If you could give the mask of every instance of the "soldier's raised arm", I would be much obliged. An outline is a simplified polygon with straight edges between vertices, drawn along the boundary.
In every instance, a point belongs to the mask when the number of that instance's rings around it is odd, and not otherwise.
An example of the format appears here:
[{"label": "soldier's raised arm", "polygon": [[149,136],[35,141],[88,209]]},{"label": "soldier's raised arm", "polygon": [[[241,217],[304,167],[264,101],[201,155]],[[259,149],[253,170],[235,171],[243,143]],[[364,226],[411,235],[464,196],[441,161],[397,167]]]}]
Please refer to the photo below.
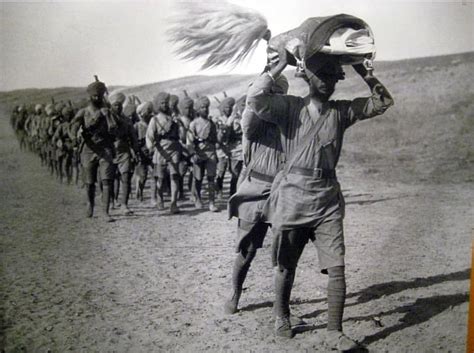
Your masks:
[{"label": "soldier's raised arm", "polygon": [[371,91],[371,96],[356,98],[354,100],[345,102],[346,106],[345,125],[346,128],[353,124],[359,120],[363,120],[383,114],[388,108],[394,104],[394,101],[391,95],[385,86],[374,76],[367,70],[363,64],[353,65],[354,70],[358,73],[365,82]]}]

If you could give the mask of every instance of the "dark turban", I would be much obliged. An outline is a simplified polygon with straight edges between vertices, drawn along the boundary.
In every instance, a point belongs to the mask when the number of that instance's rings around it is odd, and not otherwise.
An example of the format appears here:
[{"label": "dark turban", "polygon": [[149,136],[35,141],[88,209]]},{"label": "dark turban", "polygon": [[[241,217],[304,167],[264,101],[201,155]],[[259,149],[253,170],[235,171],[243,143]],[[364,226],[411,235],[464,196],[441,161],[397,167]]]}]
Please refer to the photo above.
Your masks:
[{"label": "dark turban", "polygon": [[94,83],[89,84],[86,90],[90,97],[95,95],[99,96],[103,96],[107,91],[107,89],[104,83],[99,81],[92,82]]},{"label": "dark turban", "polygon": [[209,107],[210,105],[210,101],[208,97],[204,96],[197,98],[195,109],[198,110],[202,108],[203,107]]}]

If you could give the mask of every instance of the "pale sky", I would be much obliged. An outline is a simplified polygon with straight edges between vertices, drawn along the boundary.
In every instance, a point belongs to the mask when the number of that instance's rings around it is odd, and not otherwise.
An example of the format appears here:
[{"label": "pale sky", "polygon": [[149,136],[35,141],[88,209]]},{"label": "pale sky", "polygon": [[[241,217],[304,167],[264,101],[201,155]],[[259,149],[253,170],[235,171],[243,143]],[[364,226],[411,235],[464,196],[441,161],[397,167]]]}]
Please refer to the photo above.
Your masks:
[{"label": "pale sky", "polygon": [[[137,85],[197,74],[239,74],[260,72],[265,63],[265,42],[261,42],[251,59],[235,68],[223,68],[204,71],[199,71],[200,63],[182,61],[173,54],[173,46],[166,41],[165,29],[175,2],[170,0],[156,0],[147,2],[85,1],[56,1],[0,2],[0,91],[34,87],[84,86],[91,82],[95,73],[109,85]],[[373,29],[377,48],[377,60],[390,60],[474,51],[474,0],[419,1],[401,0],[362,0],[358,1],[340,0],[230,0],[230,2],[255,9],[265,16],[273,35],[298,27],[308,17],[324,16],[347,13],[364,19]]]}]

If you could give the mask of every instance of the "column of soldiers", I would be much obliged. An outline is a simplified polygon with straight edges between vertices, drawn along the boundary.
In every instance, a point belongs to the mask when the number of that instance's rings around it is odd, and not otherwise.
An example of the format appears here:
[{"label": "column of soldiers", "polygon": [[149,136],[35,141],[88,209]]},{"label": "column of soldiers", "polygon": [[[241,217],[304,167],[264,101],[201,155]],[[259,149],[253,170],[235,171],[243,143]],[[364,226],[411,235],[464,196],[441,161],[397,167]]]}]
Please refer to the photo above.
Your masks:
[{"label": "column of soldiers", "polygon": [[146,183],[151,179],[151,205],[161,210],[165,209],[165,193],[170,195],[169,211],[173,214],[181,212],[177,202],[184,200],[186,186],[196,209],[203,209],[202,186],[207,186],[208,202],[207,209],[217,213],[216,195],[223,196],[223,185],[226,169],[230,172],[230,197],[236,190],[237,181],[242,165],[241,140],[242,134],[240,124],[242,109],[234,109],[235,100],[227,96],[219,105],[220,116],[214,118],[210,116],[210,100],[206,97],[190,98],[185,90],[183,99],[165,92],[160,92],[149,102],[142,102],[135,96],[126,97],[122,92],[108,94],[106,85],[97,79],[87,87],[88,100],[85,104],[57,103],[16,106],[12,113],[10,122],[16,134],[21,150],[27,149],[40,157],[41,164],[61,182],[80,184],[87,191],[87,217],[93,217],[95,208],[96,184],[101,193],[103,214],[107,221],[113,221],[109,209],[118,207],[125,216],[134,214],[128,205],[132,189],[132,177],[135,176],[135,197],[143,202]]}]

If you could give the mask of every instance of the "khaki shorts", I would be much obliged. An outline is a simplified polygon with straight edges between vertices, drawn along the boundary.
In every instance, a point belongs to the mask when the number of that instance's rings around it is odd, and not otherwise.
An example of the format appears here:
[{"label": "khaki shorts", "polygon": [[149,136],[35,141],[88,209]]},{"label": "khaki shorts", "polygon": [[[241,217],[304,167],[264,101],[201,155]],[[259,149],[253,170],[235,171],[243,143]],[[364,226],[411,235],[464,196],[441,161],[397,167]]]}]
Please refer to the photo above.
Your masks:
[{"label": "khaki shorts", "polygon": [[113,152],[110,150],[104,150],[104,156],[100,156],[88,150],[84,150],[81,154],[81,163],[83,168],[84,176],[84,182],[87,184],[94,184],[97,180],[97,171],[99,170],[101,180],[110,180],[114,179],[115,173],[115,166],[113,163]]},{"label": "khaki shorts", "polygon": [[202,180],[204,177],[205,172],[208,177],[214,177],[216,176],[216,172],[217,162],[215,158],[210,158],[206,160],[199,160],[198,162],[194,163],[193,164],[193,174],[195,179],[198,180]]},{"label": "khaki shorts", "polygon": [[263,242],[267,233],[269,226],[270,225],[262,222],[253,223],[238,219],[238,239],[236,248],[236,252],[245,252],[251,247],[255,249],[262,248]]},{"label": "khaki shorts", "polygon": [[332,215],[329,219],[324,220],[314,228],[301,228],[282,231],[274,237],[272,248],[272,257],[273,265],[285,268],[296,268],[303,249],[308,241],[312,241],[317,250],[320,268],[322,273],[327,273],[327,269],[336,266],[344,266],[345,247],[344,243],[343,226],[343,218]]}]

